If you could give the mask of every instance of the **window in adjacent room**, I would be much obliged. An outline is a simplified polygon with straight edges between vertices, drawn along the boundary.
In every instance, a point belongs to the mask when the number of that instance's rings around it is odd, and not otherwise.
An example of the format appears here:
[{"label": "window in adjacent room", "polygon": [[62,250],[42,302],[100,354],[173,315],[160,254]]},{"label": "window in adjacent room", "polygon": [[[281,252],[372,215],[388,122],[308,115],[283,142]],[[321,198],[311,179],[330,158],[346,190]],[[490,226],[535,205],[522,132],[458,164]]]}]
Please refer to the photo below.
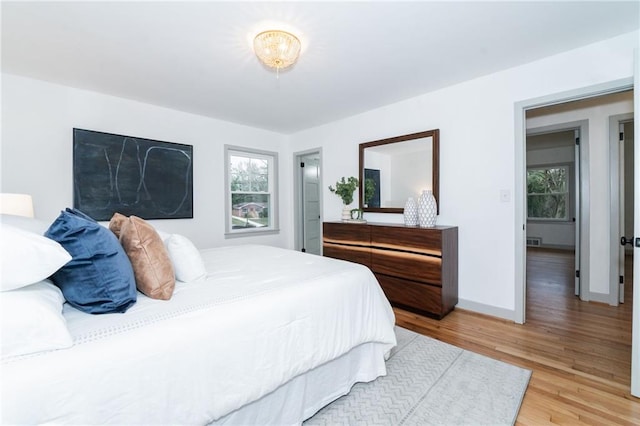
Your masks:
[{"label": "window in adjacent room", "polygon": [[277,153],[225,145],[226,171],[226,236],[236,236],[278,232],[277,207]]},{"label": "window in adjacent room", "polygon": [[569,184],[569,166],[545,166],[547,167],[527,168],[527,199],[528,219],[537,220],[555,220],[564,221],[569,220],[570,201]]}]

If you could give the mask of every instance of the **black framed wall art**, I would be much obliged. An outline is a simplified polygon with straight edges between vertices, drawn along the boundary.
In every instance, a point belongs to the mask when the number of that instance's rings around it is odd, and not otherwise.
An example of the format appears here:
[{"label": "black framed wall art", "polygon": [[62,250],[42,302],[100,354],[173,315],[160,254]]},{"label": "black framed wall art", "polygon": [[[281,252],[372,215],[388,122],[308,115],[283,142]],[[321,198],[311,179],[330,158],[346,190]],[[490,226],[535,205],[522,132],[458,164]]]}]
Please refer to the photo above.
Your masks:
[{"label": "black framed wall art", "polygon": [[144,219],[193,218],[193,146],[189,145],[73,128],[73,162],[74,208],[79,209],[96,220],[108,221],[116,211],[126,215],[135,215]]}]

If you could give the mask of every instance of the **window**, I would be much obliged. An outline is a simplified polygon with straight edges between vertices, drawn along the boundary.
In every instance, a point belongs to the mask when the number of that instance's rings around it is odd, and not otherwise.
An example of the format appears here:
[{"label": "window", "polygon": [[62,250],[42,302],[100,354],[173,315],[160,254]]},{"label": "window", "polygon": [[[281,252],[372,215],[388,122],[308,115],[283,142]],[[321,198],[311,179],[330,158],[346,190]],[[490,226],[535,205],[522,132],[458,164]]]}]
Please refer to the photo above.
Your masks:
[{"label": "window", "polygon": [[529,219],[552,220],[568,220],[570,207],[569,184],[569,166],[550,166],[543,168],[527,168],[527,206]]},{"label": "window", "polygon": [[226,235],[241,235],[270,232],[277,232],[277,196],[276,192],[277,184],[277,153],[261,151],[225,145],[226,169]]}]

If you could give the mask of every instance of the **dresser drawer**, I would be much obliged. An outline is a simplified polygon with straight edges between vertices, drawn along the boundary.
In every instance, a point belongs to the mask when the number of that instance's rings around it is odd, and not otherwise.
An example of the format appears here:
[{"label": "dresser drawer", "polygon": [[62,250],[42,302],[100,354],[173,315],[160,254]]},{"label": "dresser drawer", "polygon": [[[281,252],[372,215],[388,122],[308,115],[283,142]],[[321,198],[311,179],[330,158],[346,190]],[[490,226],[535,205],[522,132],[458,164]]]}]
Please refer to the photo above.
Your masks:
[{"label": "dresser drawer", "polygon": [[424,313],[435,315],[436,317],[441,318],[443,314],[442,297],[442,289],[439,287],[410,281],[377,273],[375,275],[379,282],[385,294],[392,304],[407,308],[414,309]]},{"label": "dresser drawer", "polygon": [[437,229],[431,228],[401,227],[371,227],[371,244],[376,247],[414,252],[428,254],[438,256],[442,256],[442,232]]},{"label": "dresser drawer", "polygon": [[323,256],[328,257],[345,260],[362,264],[370,268],[371,266],[371,251],[369,247],[351,246],[347,246],[329,243],[325,242],[323,245]]},{"label": "dresser drawer", "polygon": [[325,222],[323,225],[323,242],[328,243],[334,243],[370,246],[370,227],[363,224],[357,224],[335,223]]},{"label": "dresser drawer", "polygon": [[371,268],[374,272],[397,277],[428,283],[439,286],[441,286],[442,274],[442,259],[438,257],[406,252],[371,248]]}]

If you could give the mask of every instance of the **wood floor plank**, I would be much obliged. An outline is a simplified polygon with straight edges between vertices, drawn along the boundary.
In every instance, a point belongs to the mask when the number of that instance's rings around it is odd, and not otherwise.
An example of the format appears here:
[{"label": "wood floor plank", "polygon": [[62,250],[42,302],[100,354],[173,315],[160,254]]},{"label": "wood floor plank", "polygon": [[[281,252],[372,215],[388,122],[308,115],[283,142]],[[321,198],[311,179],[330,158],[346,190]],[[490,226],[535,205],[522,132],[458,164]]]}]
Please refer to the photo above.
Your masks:
[{"label": "wood floor plank", "polygon": [[534,249],[527,252],[527,322],[522,326],[506,320],[457,309],[439,321],[395,308],[397,324],[420,333],[474,352],[529,369],[533,372],[516,424],[521,425],[640,425],[640,400],[630,395],[631,334],[632,304],[632,261],[627,258],[626,269],[625,303],[615,307],[599,303],[583,302],[573,294],[574,280],[573,276],[574,260],[572,252],[557,250]]}]

